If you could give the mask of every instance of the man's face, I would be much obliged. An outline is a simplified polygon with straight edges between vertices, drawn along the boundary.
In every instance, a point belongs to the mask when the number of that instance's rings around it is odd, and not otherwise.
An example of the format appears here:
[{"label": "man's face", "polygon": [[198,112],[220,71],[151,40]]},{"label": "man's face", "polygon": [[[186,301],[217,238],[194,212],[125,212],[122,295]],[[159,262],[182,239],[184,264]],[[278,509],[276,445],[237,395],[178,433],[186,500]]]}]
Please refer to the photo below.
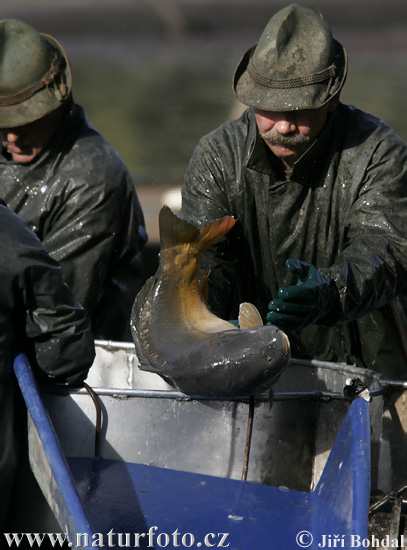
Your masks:
[{"label": "man's face", "polygon": [[12,156],[15,161],[22,164],[28,163],[34,160],[43,150],[49,143],[57,128],[61,118],[61,109],[57,109],[40,119],[25,125],[13,128],[0,128],[0,132],[2,144]]},{"label": "man's face", "polygon": [[282,161],[287,168],[292,168],[295,161],[299,159],[312,144],[321,131],[327,121],[328,113],[336,108],[339,98],[335,98],[326,105],[318,109],[313,109],[284,112],[262,111],[255,108],[255,116],[258,129],[261,136],[265,141],[270,150]]}]

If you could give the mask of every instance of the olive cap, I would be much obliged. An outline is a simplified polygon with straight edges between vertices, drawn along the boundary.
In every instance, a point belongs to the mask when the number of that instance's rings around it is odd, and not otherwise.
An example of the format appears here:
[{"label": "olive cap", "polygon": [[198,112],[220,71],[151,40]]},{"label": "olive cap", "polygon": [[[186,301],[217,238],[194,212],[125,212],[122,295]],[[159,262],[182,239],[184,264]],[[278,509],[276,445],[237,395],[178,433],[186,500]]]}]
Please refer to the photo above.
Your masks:
[{"label": "olive cap", "polygon": [[321,16],[306,8],[293,4],[276,13],[270,20],[257,43],[244,54],[235,71],[233,78],[233,89],[236,96],[245,105],[252,106],[261,110],[278,112],[305,109],[317,109],[329,102],[331,98],[341,90],[346,80],[347,68],[347,54],[342,45],[334,39],[328,26]]},{"label": "olive cap", "polygon": [[45,34],[41,34],[25,23],[14,19],[2,19],[0,23],[0,128],[10,128],[24,125],[39,119],[56,109],[68,98],[71,91],[72,82],[70,65],[62,46],[52,37]]}]

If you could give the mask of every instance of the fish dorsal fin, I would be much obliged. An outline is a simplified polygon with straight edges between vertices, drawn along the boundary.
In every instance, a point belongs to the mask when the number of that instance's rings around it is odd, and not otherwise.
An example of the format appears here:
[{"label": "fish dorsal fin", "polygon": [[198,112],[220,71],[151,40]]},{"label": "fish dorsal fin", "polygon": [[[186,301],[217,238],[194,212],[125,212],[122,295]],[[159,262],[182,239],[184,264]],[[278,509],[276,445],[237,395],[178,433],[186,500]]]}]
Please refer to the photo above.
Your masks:
[{"label": "fish dorsal fin", "polygon": [[239,317],[238,315],[239,325],[241,330],[261,326],[263,326],[263,321],[259,312],[253,304],[246,302],[240,304],[239,309]]},{"label": "fish dorsal fin", "polygon": [[178,245],[185,244],[199,252],[203,253],[215,242],[229,231],[237,221],[232,216],[228,216],[209,222],[204,226],[200,228],[196,227],[175,215],[168,206],[163,206],[160,212],[159,217],[160,243],[161,251]]},{"label": "fish dorsal fin", "polygon": [[141,316],[143,311],[149,304],[149,299],[153,292],[158,277],[154,275],[147,280],[140,290],[136,297],[132,308],[130,324],[132,337],[135,345],[137,356],[141,364],[149,364],[142,349],[140,333],[141,329]]}]

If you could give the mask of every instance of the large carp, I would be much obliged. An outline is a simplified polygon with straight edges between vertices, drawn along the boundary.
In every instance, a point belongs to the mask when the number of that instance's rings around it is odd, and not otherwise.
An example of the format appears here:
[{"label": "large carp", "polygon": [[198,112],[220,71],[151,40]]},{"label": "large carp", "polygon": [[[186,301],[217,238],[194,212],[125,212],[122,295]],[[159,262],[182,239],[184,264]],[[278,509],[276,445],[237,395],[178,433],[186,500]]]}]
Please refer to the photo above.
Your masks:
[{"label": "large carp", "polygon": [[199,282],[200,264],[203,253],[216,241],[232,228],[236,220],[232,217],[227,217],[207,223],[203,228],[197,228],[174,215],[168,207],[164,206],[159,214],[160,244],[160,264],[155,276],[147,281],[136,298],[131,315],[132,334],[141,365],[141,369],[159,374],[169,383],[182,392],[195,395],[224,397],[251,395],[265,391],[275,382],[287,365],[290,356],[289,341],[284,332],[273,326],[264,326],[258,310],[250,304],[241,304],[239,318],[240,329],[215,315],[208,309],[203,294],[207,275]]}]

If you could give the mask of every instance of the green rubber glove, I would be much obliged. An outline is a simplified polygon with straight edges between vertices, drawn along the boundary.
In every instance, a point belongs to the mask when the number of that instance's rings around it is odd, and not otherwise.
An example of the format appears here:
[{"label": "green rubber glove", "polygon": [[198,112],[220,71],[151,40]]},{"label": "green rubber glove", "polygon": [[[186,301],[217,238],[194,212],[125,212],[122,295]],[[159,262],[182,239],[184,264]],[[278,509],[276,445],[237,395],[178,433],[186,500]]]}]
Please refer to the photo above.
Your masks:
[{"label": "green rubber glove", "polygon": [[278,292],[278,298],[271,301],[268,306],[269,311],[266,317],[267,324],[274,325],[284,330],[295,330],[303,328],[315,322],[329,314],[334,307],[339,297],[338,291],[333,280],[323,275],[312,265],[296,259],[288,259],[285,266],[299,278],[297,284],[280,288]]}]

